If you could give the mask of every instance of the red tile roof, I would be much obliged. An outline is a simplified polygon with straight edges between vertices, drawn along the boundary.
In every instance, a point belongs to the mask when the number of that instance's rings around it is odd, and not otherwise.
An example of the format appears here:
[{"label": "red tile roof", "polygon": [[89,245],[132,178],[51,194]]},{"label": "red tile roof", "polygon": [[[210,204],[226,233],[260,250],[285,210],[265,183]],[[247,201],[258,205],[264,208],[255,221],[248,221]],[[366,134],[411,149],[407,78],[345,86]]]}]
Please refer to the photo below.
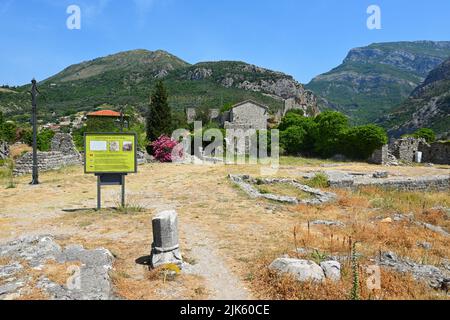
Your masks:
[{"label": "red tile roof", "polygon": [[121,116],[120,112],[118,112],[110,110],[99,110],[101,111],[92,112],[87,114],[87,116],[108,117],[119,117]]}]

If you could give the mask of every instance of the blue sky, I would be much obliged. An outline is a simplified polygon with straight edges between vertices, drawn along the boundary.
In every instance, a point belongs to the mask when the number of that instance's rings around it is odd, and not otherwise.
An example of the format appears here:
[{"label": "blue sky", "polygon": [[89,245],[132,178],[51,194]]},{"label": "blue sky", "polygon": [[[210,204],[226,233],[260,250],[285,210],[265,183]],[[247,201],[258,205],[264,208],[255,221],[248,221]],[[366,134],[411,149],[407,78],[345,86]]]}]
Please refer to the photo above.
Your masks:
[{"label": "blue sky", "polygon": [[[291,74],[302,83],[308,83],[314,76],[327,71],[341,63],[349,49],[375,42],[421,40],[450,40],[450,0],[413,1],[399,0],[194,0],[0,0],[0,27],[2,31],[0,53],[0,84],[19,85],[28,83],[32,77],[42,80],[72,64],[121,51],[133,49],[166,50],[191,63],[220,60],[239,60]],[[367,9],[370,4],[380,5],[382,15],[382,30],[370,30],[366,27]],[[69,30],[66,26],[67,15],[66,10],[71,3],[81,7],[81,30]]]}]

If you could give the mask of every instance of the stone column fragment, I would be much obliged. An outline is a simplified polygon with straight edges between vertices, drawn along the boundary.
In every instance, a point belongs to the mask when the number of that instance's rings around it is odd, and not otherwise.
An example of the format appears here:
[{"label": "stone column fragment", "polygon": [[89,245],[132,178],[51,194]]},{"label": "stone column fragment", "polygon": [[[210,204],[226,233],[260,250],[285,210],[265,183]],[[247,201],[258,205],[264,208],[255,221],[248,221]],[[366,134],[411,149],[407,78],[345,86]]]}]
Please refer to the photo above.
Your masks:
[{"label": "stone column fragment", "polygon": [[176,211],[172,210],[173,211],[164,211],[159,213],[152,219],[153,237],[153,241],[151,255],[151,266],[154,268],[168,264],[175,264],[181,267],[182,265],[182,257],[179,249],[178,228],[178,217]]}]

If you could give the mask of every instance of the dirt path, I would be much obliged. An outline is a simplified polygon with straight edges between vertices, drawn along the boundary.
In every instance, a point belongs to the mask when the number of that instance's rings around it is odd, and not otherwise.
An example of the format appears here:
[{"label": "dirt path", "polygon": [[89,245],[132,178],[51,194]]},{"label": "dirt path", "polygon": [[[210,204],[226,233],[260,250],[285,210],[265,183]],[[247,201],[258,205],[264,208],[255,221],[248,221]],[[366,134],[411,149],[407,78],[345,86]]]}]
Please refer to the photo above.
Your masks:
[{"label": "dirt path", "polygon": [[217,243],[212,235],[206,233],[197,226],[189,223],[183,223],[181,230],[190,249],[190,257],[195,259],[195,263],[188,271],[204,277],[207,288],[210,294],[208,299],[217,300],[247,300],[251,298],[249,293],[238,278],[227,267],[226,263],[219,253],[214,243]]}]

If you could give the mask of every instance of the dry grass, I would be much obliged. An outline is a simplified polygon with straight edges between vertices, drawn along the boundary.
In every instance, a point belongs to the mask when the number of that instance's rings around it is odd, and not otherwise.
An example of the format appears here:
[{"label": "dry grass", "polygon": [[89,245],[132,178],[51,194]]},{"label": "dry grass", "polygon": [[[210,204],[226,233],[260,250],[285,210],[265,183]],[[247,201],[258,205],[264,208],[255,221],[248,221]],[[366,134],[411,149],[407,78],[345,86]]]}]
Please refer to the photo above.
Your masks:
[{"label": "dry grass", "polygon": [[294,197],[298,199],[307,199],[312,198],[310,194],[302,191],[290,184],[286,183],[274,183],[276,184],[271,184],[257,185],[255,186],[261,193],[266,194],[271,194],[287,196]]},{"label": "dry grass", "polygon": [[[413,214],[416,220],[450,228],[448,216],[443,210],[432,209],[439,206],[450,207],[450,200],[446,192],[415,192],[385,191],[375,188],[364,188],[356,191],[332,190],[339,195],[336,203],[318,206],[291,206],[250,199],[234,187],[226,177],[229,173],[260,176],[259,166],[187,166],[168,164],[153,164],[140,167],[139,174],[127,176],[127,193],[136,194],[136,203],[144,209],[126,215],[118,210],[63,212],[63,208],[87,209],[95,206],[95,177],[84,175],[81,168],[65,168],[60,171],[40,174],[41,186],[28,187],[29,176],[17,178],[17,189],[0,191],[0,240],[11,239],[29,233],[53,233],[59,236],[58,241],[61,245],[81,244],[90,249],[106,247],[115,255],[114,269],[111,275],[118,295],[127,299],[167,299],[188,298],[203,299],[208,297],[208,291],[203,278],[183,275],[165,283],[159,274],[151,274],[146,267],[136,264],[135,260],[150,253],[151,235],[151,214],[168,207],[177,209],[179,215],[181,248],[184,254],[188,247],[184,233],[184,224],[188,223],[215,236],[217,247],[225,265],[240,278],[256,297],[266,299],[347,299],[351,282],[351,273],[348,265],[343,266],[343,283],[320,286],[312,284],[301,285],[283,277],[279,277],[268,272],[267,267],[273,259],[283,254],[295,256],[294,249],[299,246],[317,249],[320,255],[304,257],[317,260],[323,254],[346,255],[349,251],[349,240],[359,241],[358,252],[363,255],[358,263],[365,265],[382,250],[390,250],[419,262],[435,264],[450,256],[447,238],[406,221],[402,222],[383,223],[378,217],[388,217],[395,213]],[[436,292],[404,275],[383,271],[382,292],[361,292],[363,299],[438,299]],[[297,164],[288,160],[283,163],[276,177],[299,178],[298,172],[316,167],[325,162],[320,161]],[[414,168],[387,168],[388,171],[404,174],[443,174],[447,169],[418,167]],[[308,220],[338,220],[346,224],[344,228],[308,225]],[[350,163],[337,169],[357,171],[377,171],[380,167]],[[105,188],[104,206],[115,207],[118,194],[108,193],[112,188]],[[429,251],[417,246],[417,241],[428,241],[434,246]],[[293,226],[297,226],[297,245],[293,236]],[[145,209],[143,203],[151,203],[151,209]],[[63,270],[55,270],[56,274],[63,274]],[[40,293],[33,293],[36,298]]]},{"label": "dry grass", "polygon": [[[342,270],[342,279],[338,282],[327,280],[323,283],[316,283],[312,282],[300,283],[290,276],[284,275],[280,275],[268,269],[267,265],[271,263],[276,256],[264,256],[259,259],[254,270],[255,275],[253,283],[255,289],[259,294],[259,298],[283,300],[349,300],[352,286],[352,279],[351,268],[347,265],[343,265]],[[368,277],[361,265],[359,268],[359,287],[361,288],[360,297],[364,300],[412,300],[435,299],[444,299],[446,298],[429,289],[426,284],[416,281],[409,275],[405,275],[389,271],[385,269],[381,269],[381,277],[382,281],[380,290],[371,290],[367,289],[366,282]]]}]

